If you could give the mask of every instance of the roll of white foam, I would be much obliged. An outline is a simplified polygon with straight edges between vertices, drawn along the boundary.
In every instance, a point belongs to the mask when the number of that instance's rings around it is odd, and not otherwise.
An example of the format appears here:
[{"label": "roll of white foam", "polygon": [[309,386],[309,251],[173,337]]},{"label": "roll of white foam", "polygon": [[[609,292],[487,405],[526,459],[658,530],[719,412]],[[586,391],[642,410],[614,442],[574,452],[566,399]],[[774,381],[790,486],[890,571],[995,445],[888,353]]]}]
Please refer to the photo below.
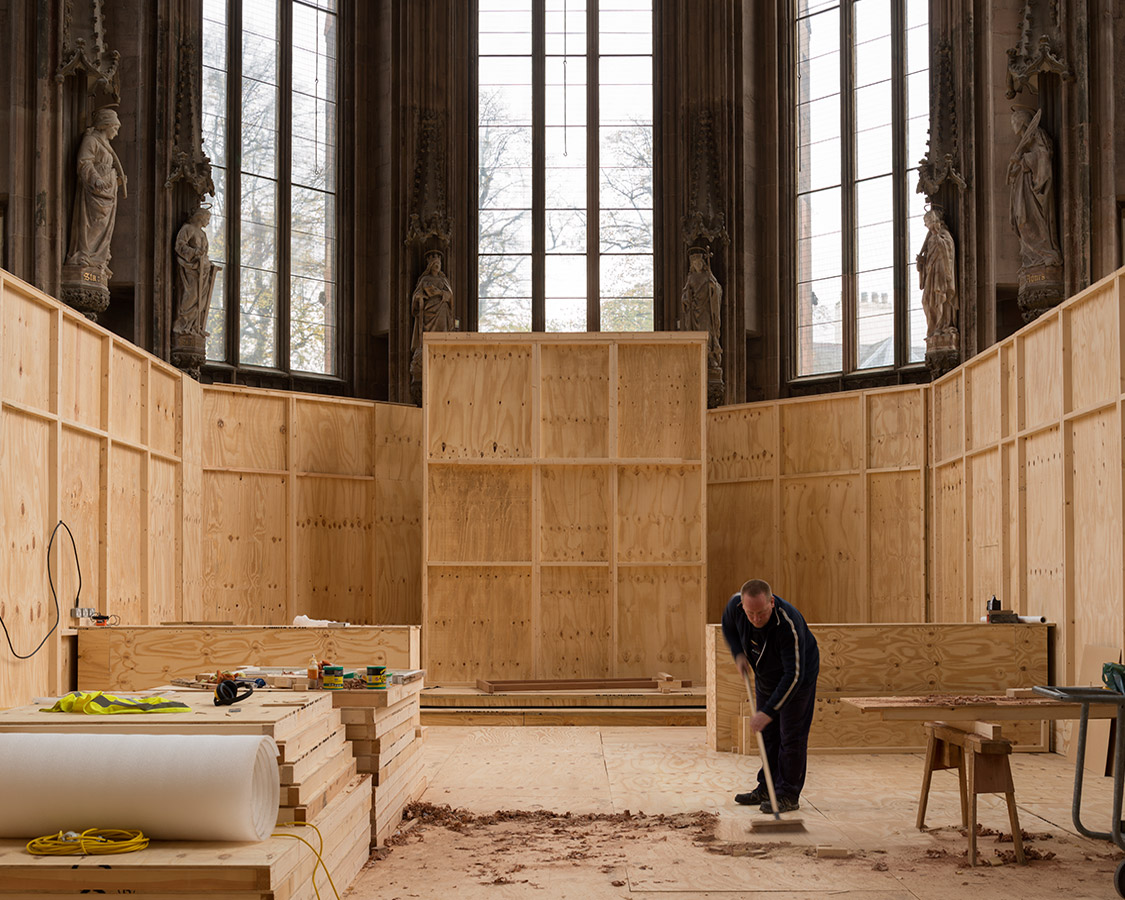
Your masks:
[{"label": "roll of white foam", "polygon": [[163,840],[260,841],[268,837],[275,825],[279,801],[278,748],[272,737],[250,735],[47,734],[13,733],[0,736],[0,838],[23,838],[89,828],[141,829],[149,838]]}]

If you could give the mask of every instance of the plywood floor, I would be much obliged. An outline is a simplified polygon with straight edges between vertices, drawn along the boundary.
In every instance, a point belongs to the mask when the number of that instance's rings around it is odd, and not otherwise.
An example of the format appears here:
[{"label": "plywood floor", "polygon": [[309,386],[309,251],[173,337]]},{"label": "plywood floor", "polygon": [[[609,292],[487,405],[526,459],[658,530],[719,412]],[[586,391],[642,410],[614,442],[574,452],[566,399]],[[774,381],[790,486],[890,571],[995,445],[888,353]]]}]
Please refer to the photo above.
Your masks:
[{"label": "plywood floor", "polygon": [[[1035,859],[1026,868],[1011,864],[970,868],[965,865],[966,839],[959,829],[956,773],[935,773],[925,833],[913,828],[923,761],[920,754],[812,756],[801,812],[808,830],[803,833],[750,834],[746,828],[757,810],[734,805],[732,795],[751,786],[757,759],[706,750],[703,728],[573,727],[432,727],[424,750],[430,785],[422,801],[485,814],[500,810],[571,812],[571,819],[521,816],[488,824],[470,823],[456,829],[418,823],[386,857],[372,861],[349,891],[350,900],[441,897],[478,898],[629,898],[635,900],[845,898],[849,900],[944,900],[952,896],[1022,900],[1114,898],[1113,873],[1123,854],[1110,844],[1078,837],[1070,822],[1073,767],[1063,756],[1021,753],[1012,760],[1025,846],[1053,859]],[[1083,823],[1108,831],[1112,780],[1087,778]],[[1009,829],[1002,797],[979,797],[981,825],[996,831]],[[848,848],[852,856],[846,860],[814,858],[817,844]],[[978,840],[983,855],[990,857],[1013,846],[987,834]],[[619,815],[629,810],[628,820],[576,820],[580,814]],[[717,814],[717,820],[683,815],[697,811]]]}]

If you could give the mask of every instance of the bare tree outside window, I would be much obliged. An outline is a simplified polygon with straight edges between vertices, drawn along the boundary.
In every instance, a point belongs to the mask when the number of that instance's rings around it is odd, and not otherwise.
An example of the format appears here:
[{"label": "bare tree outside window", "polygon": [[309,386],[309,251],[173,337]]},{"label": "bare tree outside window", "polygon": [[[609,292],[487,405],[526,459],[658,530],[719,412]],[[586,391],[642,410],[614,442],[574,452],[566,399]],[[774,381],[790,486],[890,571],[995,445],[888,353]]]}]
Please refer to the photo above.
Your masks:
[{"label": "bare tree outside window", "polygon": [[478,330],[483,331],[651,330],[653,326],[652,47],[652,0],[480,0],[478,15]]}]

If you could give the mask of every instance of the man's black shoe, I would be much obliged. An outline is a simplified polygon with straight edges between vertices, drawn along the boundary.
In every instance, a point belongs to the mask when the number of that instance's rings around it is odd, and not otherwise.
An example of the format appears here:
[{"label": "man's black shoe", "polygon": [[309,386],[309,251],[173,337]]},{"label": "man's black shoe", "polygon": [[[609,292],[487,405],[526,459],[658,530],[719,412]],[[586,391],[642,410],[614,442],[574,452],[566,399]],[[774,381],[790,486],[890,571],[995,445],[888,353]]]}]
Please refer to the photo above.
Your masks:
[{"label": "man's black shoe", "polygon": [[[799,809],[799,802],[797,798],[784,796],[777,796],[777,813],[783,813],[793,811]],[[767,796],[759,808],[762,813],[772,814],[774,810]]]},{"label": "man's black shoe", "polygon": [[735,803],[742,805],[750,805],[759,804],[764,801],[768,804],[768,792],[760,786],[748,793],[740,793],[735,796]]}]

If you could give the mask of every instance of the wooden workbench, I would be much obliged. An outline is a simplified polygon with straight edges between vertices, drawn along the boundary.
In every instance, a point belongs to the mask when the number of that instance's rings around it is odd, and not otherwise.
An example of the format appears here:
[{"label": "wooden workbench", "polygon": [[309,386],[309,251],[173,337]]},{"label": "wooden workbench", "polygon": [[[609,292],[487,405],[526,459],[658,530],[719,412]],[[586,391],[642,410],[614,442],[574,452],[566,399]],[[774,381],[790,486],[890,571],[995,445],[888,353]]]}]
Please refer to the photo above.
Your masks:
[{"label": "wooden workbench", "polygon": [[[933,695],[912,697],[842,697],[841,701],[857,708],[864,713],[875,713],[882,721],[923,721],[938,720],[946,722],[998,721],[1040,721],[1060,719],[1078,719],[1081,715],[1081,703],[1063,703],[1047,698],[1011,698],[1004,695]],[[1116,714],[1116,706],[1091,704],[1090,718],[1113,718]]]}]

